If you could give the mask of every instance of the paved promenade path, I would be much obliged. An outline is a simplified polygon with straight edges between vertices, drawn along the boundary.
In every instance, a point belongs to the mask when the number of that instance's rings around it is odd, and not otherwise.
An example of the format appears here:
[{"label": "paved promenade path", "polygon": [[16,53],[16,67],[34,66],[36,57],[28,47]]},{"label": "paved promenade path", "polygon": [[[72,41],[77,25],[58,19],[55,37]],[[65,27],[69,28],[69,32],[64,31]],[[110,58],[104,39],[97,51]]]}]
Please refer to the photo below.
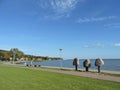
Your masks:
[{"label": "paved promenade path", "polygon": [[84,72],[75,71],[71,70],[72,71],[60,70],[51,69],[41,68],[31,68],[29,69],[33,69],[45,71],[58,73],[67,74],[78,76],[82,76],[85,77],[98,79],[111,81],[120,82],[120,77],[107,75],[98,73]]},{"label": "paved promenade path", "polygon": [[[64,74],[68,74],[72,75],[85,77],[97,79],[105,80],[117,82],[120,82],[120,77],[119,76],[115,76],[107,75],[102,73],[98,73],[86,72],[77,71],[71,70],[65,70],[55,69],[47,68],[43,67],[45,68],[41,67],[32,67],[34,66],[29,67],[17,65],[13,65],[3,64],[4,65],[11,66],[15,67],[26,68],[34,70],[38,70],[51,72]],[[113,72],[112,72],[110,73],[117,74]],[[120,74],[120,72],[116,73],[119,74]]]}]

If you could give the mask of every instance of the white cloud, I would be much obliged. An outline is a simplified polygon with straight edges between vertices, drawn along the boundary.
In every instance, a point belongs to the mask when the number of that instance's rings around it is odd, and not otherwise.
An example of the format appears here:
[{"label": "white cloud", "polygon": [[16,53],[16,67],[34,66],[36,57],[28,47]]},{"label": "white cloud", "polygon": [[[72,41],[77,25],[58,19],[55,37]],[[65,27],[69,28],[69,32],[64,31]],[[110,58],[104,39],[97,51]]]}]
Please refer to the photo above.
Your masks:
[{"label": "white cloud", "polygon": [[119,47],[120,47],[120,43],[115,43],[114,46]]},{"label": "white cloud", "polygon": [[93,22],[98,22],[102,21],[109,20],[117,18],[116,16],[109,16],[107,17],[96,17],[86,18],[88,17],[79,18],[77,22],[80,23]]},{"label": "white cloud", "polygon": [[94,47],[97,48],[95,47],[99,48],[103,48],[104,46],[104,44],[100,43],[95,44],[93,47]]},{"label": "white cloud", "polygon": [[83,45],[83,48],[89,48],[89,45]]},{"label": "white cloud", "polygon": [[46,15],[49,17],[53,17],[51,16],[56,17],[60,17],[58,18],[63,17],[67,17],[71,15],[69,15],[72,11],[73,10],[74,10],[79,2],[82,2],[86,0],[37,0],[37,2],[40,8],[45,9],[43,10],[50,12],[48,13],[49,15],[50,16]]},{"label": "white cloud", "polygon": [[105,28],[120,28],[120,23],[112,23],[104,25]]},{"label": "white cloud", "polygon": [[66,18],[70,17],[69,14],[63,15],[65,14],[58,15],[54,14],[56,15],[46,15],[45,14],[44,19],[50,19],[50,18],[54,20],[57,20],[63,17],[67,17]]},{"label": "white cloud", "polygon": [[51,5],[53,10],[58,13],[65,13],[70,11],[74,9],[79,0],[51,0]]},{"label": "white cloud", "polygon": [[83,48],[104,48],[104,44],[100,43],[97,43],[92,45],[88,44],[90,45],[87,44],[83,45]]}]

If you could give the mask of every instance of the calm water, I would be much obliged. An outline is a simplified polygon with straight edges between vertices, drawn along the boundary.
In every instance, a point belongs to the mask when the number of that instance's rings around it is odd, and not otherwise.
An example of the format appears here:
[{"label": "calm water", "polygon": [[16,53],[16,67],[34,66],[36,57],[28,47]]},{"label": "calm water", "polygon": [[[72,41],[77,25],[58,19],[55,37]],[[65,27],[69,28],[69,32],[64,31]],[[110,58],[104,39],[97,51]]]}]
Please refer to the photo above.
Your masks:
[{"label": "calm water", "polygon": [[[33,65],[49,66],[56,67],[61,67],[61,61],[62,63],[62,67],[69,68],[74,68],[73,64],[72,66],[73,60],[71,59],[67,60],[57,60],[53,61],[39,62],[32,62]],[[116,71],[120,71],[120,59],[103,59],[105,64],[101,67],[103,71],[104,70]],[[94,69],[93,70],[97,69],[97,66],[96,68],[94,64],[95,60],[93,59],[89,60],[91,61],[91,65],[90,69]],[[78,61],[80,61],[80,63],[79,68],[82,69],[84,69],[83,65],[83,61],[85,60],[82,59]],[[26,62],[29,64],[30,64],[30,62]]]}]

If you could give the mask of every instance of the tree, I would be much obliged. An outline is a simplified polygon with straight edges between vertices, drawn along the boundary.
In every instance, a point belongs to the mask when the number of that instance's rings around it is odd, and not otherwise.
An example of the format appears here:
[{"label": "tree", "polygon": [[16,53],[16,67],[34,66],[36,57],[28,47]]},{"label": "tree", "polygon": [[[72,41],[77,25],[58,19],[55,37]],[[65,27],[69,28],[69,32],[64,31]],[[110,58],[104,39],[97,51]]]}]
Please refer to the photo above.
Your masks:
[{"label": "tree", "polygon": [[0,60],[3,60],[4,55],[1,51],[0,54]]},{"label": "tree", "polygon": [[16,57],[19,58],[23,57],[24,55],[24,53],[23,52],[18,50],[16,54]]},{"label": "tree", "polygon": [[83,63],[83,65],[86,69],[86,71],[89,71],[89,67],[91,67],[91,64],[89,59],[86,59]]},{"label": "tree", "polygon": [[8,51],[2,50],[0,52],[0,60],[9,60],[10,54]]},{"label": "tree", "polygon": [[18,50],[17,48],[13,48],[10,50],[10,54],[11,54],[13,61],[13,65],[16,58],[16,54]]},{"label": "tree", "polygon": [[43,58],[46,60],[49,60],[49,57],[47,56]]},{"label": "tree", "polygon": [[16,58],[20,58],[25,55],[24,54],[24,53],[17,48],[12,48],[10,51],[10,55],[13,59],[13,64],[16,59]]},{"label": "tree", "polygon": [[73,63],[73,64],[75,67],[76,72],[78,70],[79,60],[78,58],[74,58]]},{"label": "tree", "polygon": [[100,69],[103,64],[104,66],[104,62],[101,58],[97,58],[95,62],[95,66],[99,67],[98,68],[98,73],[100,73]]}]

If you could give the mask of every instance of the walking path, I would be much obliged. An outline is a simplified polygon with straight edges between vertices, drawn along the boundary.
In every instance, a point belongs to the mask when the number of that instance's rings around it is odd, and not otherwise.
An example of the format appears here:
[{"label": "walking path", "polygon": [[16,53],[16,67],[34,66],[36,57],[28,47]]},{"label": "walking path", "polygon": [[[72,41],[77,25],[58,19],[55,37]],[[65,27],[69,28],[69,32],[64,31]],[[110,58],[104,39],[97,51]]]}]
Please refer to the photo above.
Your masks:
[{"label": "walking path", "polygon": [[111,81],[120,82],[120,77],[107,75],[99,73],[85,72],[73,71],[59,70],[52,69],[40,68],[31,68],[30,66],[30,69],[40,70],[45,71],[58,73],[67,74],[78,76],[82,76],[85,77],[98,79]]},{"label": "walking path", "polygon": [[[9,64],[11,66],[17,67],[26,68],[34,70],[38,70],[52,72],[58,73],[67,74],[78,76],[81,76],[91,78],[105,80],[117,82],[120,82],[120,77],[118,76],[113,76],[100,73],[84,72],[71,70],[64,70],[56,69],[46,68],[40,67],[36,67],[30,66],[32,67],[27,67],[19,65],[11,65]],[[1,64],[2,65],[7,65],[8,67],[8,64]],[[114,72],[113,74],[115,74]],[[111,73],[112,73],[112,72],[111,71]],[[118,73],[119,73],[119,72],[118,71]]]}]

